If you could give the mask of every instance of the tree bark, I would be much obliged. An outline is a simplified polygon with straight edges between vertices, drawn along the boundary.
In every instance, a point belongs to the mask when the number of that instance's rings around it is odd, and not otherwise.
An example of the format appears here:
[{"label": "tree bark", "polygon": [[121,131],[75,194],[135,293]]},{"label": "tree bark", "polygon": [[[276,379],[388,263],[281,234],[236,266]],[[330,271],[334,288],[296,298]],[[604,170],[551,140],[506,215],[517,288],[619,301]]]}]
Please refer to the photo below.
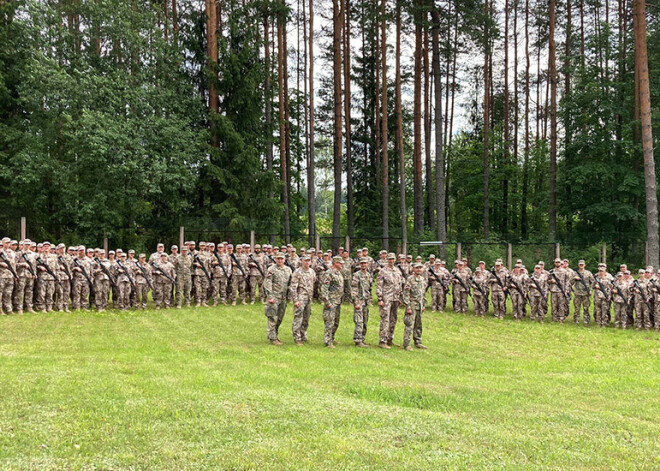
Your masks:
[{"label": "tree bark", "polygon": [[287,157],[286,126],[286,115],[285,111],[286,107],[285,94],[285,62],[284,57],[286,53],[285,48],[286,21],[282,13],[279,13],[277,26],[278,50],[278,89],[279,111],[279,146],[280,166],[281,194],[281,200],[284,210],[284,237],[287,244],[290,239],[290,225],[289,194],[288,184],[289,180],[288,174],[289,170]]},{"label": "tree bark", "polygon": [[[432,179],[433,170],[431,156],[431,122],[430,99],[431,92],[430,85],[429,43],[428,27],[424,26],[423,49],[424,93],[424,142],[425,164],[426,208],[426,219],[430,230],[434,230],[435,226],[435,194],[433,186],[433,177]],[[428,17],[426,9],[424,12],[424,23],[426,24]]]},{"label": "tree bark", "polygon": [[[446,242],[446,237],[445,178],[444,174],[445,162],[443,144],[443,133],[441,69],[440,60],[440,41],[439,36],[440,32],[441,20],[439,11],[434,7],[431,11],[432,21],[433,25],[432,30],[432,64],[434,88],[435,113],[434,117],[435,133],[435,161],[436,173],[435,177],[437,210],[436,217],[436,234],[439,241]],[[444,245],[441,245],[439,256],[446,257],[446,250]]]},{"label": "tree bark", "polygon": [[502,179],[502,201],[501,234],[505,239],[508,235],[508,217],[509,209],[508,192],[509,188],[508,175],[508,171],[510,156],[510,118],[509,95],[509,15],[509,0],[505,0],[504,5],[505,12],[504,39],[504,134],[504,143],[503,161],[504,175]]},{"label": "tree bark", "polygon": [[549,221],[549,230],[550,240],[554,242],[556,235],[556,178],[557,156],[557,78],[556,69],[555,28],[556,0],[550,0],[549,7],[549,46],[548,73],[550,84],[550,140],[549,205],[548,209]]},{"label": "tree bark", "polygon": [[353,191],[351,127],[351,57],[350,53],[351,49],[350,42],[350,0],[344,0],[344,54],[343,58],[344,64],[344,92],[345,146],[346,164],[347,186],[347,213],[348,235],[350,238],[354,238],[354,214]]},{"label": "tree bark", "polygon": [[652,129],[649,77],[646,32],[646,11],[645,0],[633,0],[633,15],[635,46],[636,78],[639,85],[639,97],[641,120],[641,131],[644,162],[645,192],[646,205],[648,260],[649,265],[657,267],[659,263],[660,251],[658,233],[658,220],[657,197]]},{"label": "tree bark", "polygon": [[308,227],[310,246],[315,245],[316,228],[315,205],[315,182],[314,178],[315,164],[314,119],[314,51],[314,0],[309,0],[309,73],[308,77],[309,83],[309,104],[308,108],[309,118],[309,142],[307,168],[308,204]]},{"label": "tree bark", "polygon": [[490,15],[489,0],[485,0],[484,5],[485,16],[484,33],[484,105],[483,122],[484,129],[483,136],[484,184],[483,182],[484,204],[483,233],[485,241],[489,238],[489,148],[490,101],[490,86],[489,81],[490,73],[489,68],[490,60],[489,27]]},{"label": "tree bark", "polygon": [[334,128],[333,151],[334,173],[334,190],[333,223],[332,228],[333,236],[333,240],[332,244],[335,251],[339,248],[340,240],[341,196],[342,164],[342,72],[342,48],[341,48],[343,28],[343,16],[341,0],[333,0],[333,77],[334,93],[333,97],[334,109]]},{"label": "tree bark", "polygon": [[383,236],[385,244],[389,247],[389,173],[388,150],[388,107],[387,84],[387,40],[386,29],[387,25],[386,10],[386,0],[381,0],[381,38],[382,42],[381,49],[381,74],[382,78],[381,121],[381,153],[382,187],[382,208]]},{"label": "tree bark", "polygon": [[423,193],[422,170],[422,111],[421,107],[422,95],[422,42],[423,38],[422,25],[422,0],[416,0],[414,5],[415,31],[414,72],[414,93],[413,116],[413,149],[414,183],[414,231],[415,235],[421,234],[424,229],[424,214]]},{"label": "tree bark", "polygon": [[402,107],[400,58],[401,52],[401,0],[396,0],[396,36],[395,67],[396,71],[395,88],[396,136],[396,146],[399,164],[400,205],[401,230],[403,247],[407,247],[407,216],[406,199],[405,176],[405,168],[403,138],[403,124]]},{"label": "tree bark", "polygon": [[528,201],[529,170],[530,138],[529,120],[530,106],[530,62],[529,39],[529,0],[525,0],[525,57],[526,61],[525,70],[525,110],[524,114],[525,138],[523,168],[522,201],[521,202],[521,236],[524,241],[527,237],[528,233],[528,215],[527,211]]}]

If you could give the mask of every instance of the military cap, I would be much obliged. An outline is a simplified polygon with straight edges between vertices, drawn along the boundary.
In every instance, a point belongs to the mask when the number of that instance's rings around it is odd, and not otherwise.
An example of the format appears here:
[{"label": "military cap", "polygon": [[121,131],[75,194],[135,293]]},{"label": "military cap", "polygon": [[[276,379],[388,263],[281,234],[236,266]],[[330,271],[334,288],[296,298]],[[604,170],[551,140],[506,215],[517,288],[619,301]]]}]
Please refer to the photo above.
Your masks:
[{"label": "military cap", "polygon": [[585,261],[583,260],[579,260],[578,263],[578,265],[585,265]]},{"label": "military cap", "polygon": [[4,243],[8,243],[12,240],[8,237],[5,237],[1,239],[1,242]]},{"label": "military cap", "polygon": [[144,253],[140,253],[139,256],[139,258],[146,258],[146,255]]},{"label": "military cap", "polygon": [[621,272],[617,272],[617,278],[619,277],[623,277],[624,274]]},{"label": "military cap", "polygon": [[277,254],[276,254],[274,258],[279,259],[279,258],[283,259],[285,258],[284,254],[280,253],[279,253]]},{"label": "military cap", "polygon": [[598,268],[602,267],[606,267],[606,264],[602,263],[598,263]]},{"label": "military cap", "polygon": [[560,258],[555,258],[554,261],[554,263],[562,263],[562,259]]},{"label": "military cap", "polygon": [[305,255],[306,256],[302,256],[301,259],[303,261],[311,261],[311,258],[309,256]]},{"label": "military cap", "polygon": [[167,254],[163,252],[161,255],[161,258],[166,257],[168,257],[168,254]]},{"label": "military cap", "polygon": [[200,247],[204,247],[206,246],[206,242],[202,241],[200,241],[199,244]]},{"label": "military cap", "polygon": [[33,241],[30,243],[31,247],[36,247],[37,245],[37,243]]},{"label": "military cap", "polygon": [[117,254],[119,254],[123,252],[124,251],[120,248],[117,248],[116,251]]},{"label": "military cap", "polygon": [[340,246],[338,250],[344,251],[345,250],[343,246],[341,246],[341,248]]},{"label": "military cap", "polygon": [[434,254],[430,254],[429,257],[429,259],[435,259],[436,257]]},{"label": "military cap", "polygon": [[638,272],[638,274],[643,274],[645,273],[645,269],[639,269]]},{"label": "military cap", "polygon": [[482,271],[483,270],[479,267],[478,267],[476,268],[475,269],[475,273],[481,273]]},{"label": "military cap", "polygon": [[42,244],[42,246],[50,245],[49,246],[52,244],[48,241],[44,241]]},{"label": "military cap", "polygon": [[43,247],[43,243],[38,243],[36,246],[39,248]]},{"label": "military cap", "polygon": [[172,245],[171,248],[171,250],[176,249],[178,250],[178,246],[176,245]]},{"label": "military cap", "polygon": [[255,250],[257,248],[261,248],[261,245],[259,244],[255,244]]},{"label": "military cap", "polygon": [[415,263],[414,265],[413,263],[413,268],[422,268],[425,266],[421,263]]},{"label": "military cap", "polygon": [[343,263],[343,258],[339,256],[335,256],[332,258],[333,262],[338,262]]},{"label": "military cap", "polygon": [[19,244],[18,243],[18,241],[14,239],[13,238],[10,242],[10,244],[15,245]]},{"label": "military cap", "polygon": [[325,252],[328,254],[332,255],[332,251],[333,250],[329,249]]},{"label": "military cap", "polygon": [[205,245],[208,247],[215,247],[215,244],[213,242],[209,242]]},{"label": "military cap", "polygon": [[362,250],[363,251],[368,251],[368,248],[367,247],[363,247]]},{"label": "military cap", "polygon": [[501,260],[499,258],[497,261],[496,259],[495,265],[497,266],[501,266],[503,264]]},{"label": "military cap", "polygon": [[417,255],[416,260],[422,260],[423,259],[422,256],[418,256]]},{"label": "military cap", "polygon": [[479,260],[478,265],[483,265],[481,264],[485,265],[485,261],[480,261]]},{"label": "military cap", "polygon": [[393,259],[391,260],[396,260],[396,258],[395,254],[390,252],[387,257],[388,260]]},{"label": "military cap", "polygon": [[105,254],[105,250],[104,249],[100,249],[98,250],[99,254]]},{"label": "military cap", "polygon": [[32,241],[28,238],[27,237],[24,241],[24,243],[32,243]]},{"label": "military cap", "polygon": [[523,263],[522,259],[519,258],[516,260],[516,264],[520,263],[521,264]]},{"label": "military cap", "polygon": [[133,249],[129,249],[128,254],[135,254],[135,250]]},{"label": "military cap", "polygon": [[87,251],[87,253],[93,253],[95,250],[92,248],[88,248]]},{"label": "military cap", "polygon": [[[295,253],[296,252],[296,248],[294,247],[293,246],[290,250]],[[246,244],[246,247],[248,247],[250,246]]]},{"label": "military cap", "polygon": [[457,260],[456,263],[460,265],[464,265],[466,263],[462,260]]},{"label": "military cap", "polygon": [[115,253],[115,251],[113,250],[111,250],[107,253],[110,255],[114,255]]},{"label": "military cap", "polygon": [[568,263],[570,261],[567,259],[563,259],[562,262]]},{"label": "military cap", "polygon": [[164,249],[164,244],[163,243],[159,243],[158,242],[157,247],[163,247]]},{"label": "military cap", "polygon": [[387,254],[387,251],[383,249],[384,250],[382,250],[378,253],[383,254]]},{"label": "military cap", "polygon": [[121,257],[124,258],[128,255],[126,253],[122,252],[118,255]]},{"label": "military cap", "polygon": [[436,265],[440,265],[444,262],[442,260],[438,259],[436,259],[435,264]]},{"label": "military cap", "polygon": [[66,247],[64,243],[61,243],[57,245],[57,247],[58,249],[63,248],[65,248]]},{"label": "military cap", "polygon": [[183,245],[181,248],[182,253],[184,251],[188,252],[187,251],[189,250],[187,246]]},{"label": "military cap", "polygon": [[520,263],[517,263],[513,266],[516,268],[521,268],[524,266]]},{"label": "military cap", "polygon": [[534,266],[534,269],[541,269],[541,265],[538,264]]},{"label": "military cap", "polygon": [[314,252],[315,254],[316,250],[315,248],[311,248],[310,247],[309,252]]},{"label": "military cap", "polygon": [[651,267],[649,267],[646,269],[646,273],[654,273],[654,269]]},{"label": "military cap", "polygon": [[360,265],[362,263],[369,263],[369,259],[365,257],[361,257],[359,261]]},{"label": "military cap", "polygon": [[405,260],[406,255],[404,254],[399,254],[398,257],[399,259],[404,258]]}]

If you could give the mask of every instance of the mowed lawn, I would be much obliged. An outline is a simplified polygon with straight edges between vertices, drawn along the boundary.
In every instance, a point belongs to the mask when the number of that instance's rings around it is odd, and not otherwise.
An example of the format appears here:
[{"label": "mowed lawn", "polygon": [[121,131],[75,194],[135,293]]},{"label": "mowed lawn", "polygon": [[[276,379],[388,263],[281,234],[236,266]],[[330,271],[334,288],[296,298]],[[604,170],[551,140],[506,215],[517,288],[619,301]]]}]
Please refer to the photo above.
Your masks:
[{"label": "mowed lawn", "polygon": [[[262,305],[137,312],[27,314],[0,318],[0,469],[485,469],[660,469],[660,333],[576,327],[571,322],[563,325],[476,318],[471,314],[425,312],[423,337],[429,351],[358,349],[352,343],[352,308],[344,306],[336,350],[323,348],[320,305],[314,306],[309,345],[297,348],[291,339],[291,304],[281,330],[282,347],[268,345]],[[379,316],[373,306],[367,342],[376,345]],[[401,342],[403,324],[398,323],[395,342]]]}]

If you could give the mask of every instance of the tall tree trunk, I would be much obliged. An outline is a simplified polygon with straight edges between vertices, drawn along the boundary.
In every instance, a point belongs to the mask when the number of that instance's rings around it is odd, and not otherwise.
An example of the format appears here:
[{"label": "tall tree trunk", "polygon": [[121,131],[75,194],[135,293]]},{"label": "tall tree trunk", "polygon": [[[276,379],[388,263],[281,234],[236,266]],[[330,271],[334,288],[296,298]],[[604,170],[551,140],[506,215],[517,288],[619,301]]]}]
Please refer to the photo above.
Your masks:
[{"label": "tall tree trunk", "polygon": [[382,96],[381,103],[382,111],[381,124],[382,128],[381,133],[381,140],[382,144],[381,153],[382,179],[382,206],[383,236],[386,247],[389,247],[389,173],[388,150],[388,101],[387,90],[388,86],[387,81],[387,39],[386,30],[387,26],[386,7],[386,0],[381,0],[381,34],[382,38],[381,53]]},{"label": "tall tree trunk", "polygon": [[348,234],[350,238],[354,238],[354,214],[353,191],[352,158],[351,127],[351,107],[352,103],[351,96],[351,51],[350,40],[351,36],[350,27],[350,0],[344,0],[344,54],[343,58],[344,62],[344,87],[345,135],[347,187],[347,212]]},{"label": "tall tree trunk", "polygon": [[[271,69],[270,34],[269,13],[265,13],[263,21],[264,29],[264,46],[265,68],[266,72],[265,77],[264,89],[265,99],[265,124],[266,146],[265,152],[266,154],[266,168],[270,173],[273,169],[272,117],[271,74]],[[272,201],[273,194],[272,189],[269,194],[269,197]]]},{"label": "tall tree trunk", "polygon": [[315,155],[314,118],[314,95],[315,91],[314,84],[314,9],[314,0],[309,0],[309,74],[308,78],[309,82],[309,143],[307,169],[308,203],[308,229],[311,246],[315,243],[316,229],[315,204],[315,184],[314,180],[315,172]]},{"label": "tall tree trunk", "polygon": [[[441,23],[440,14],[436,7],[431,10],[432,22],[433,26],[432,31],[432,65],[434,89],[435,111],[434,120],[435,130],[435,163],[436,173],[435,177],[437,210],[436,217],[436,232],[438,241],[446,242],[446,228],[445,187],[444,172],[445,164],[443,144],[442,91],[440,56],[440,40],[439,36]],[[446,257],[446,250],[444,244],[440,248],[440,257]]]},{"label": "tall tree trunk", "polygon": [[334,128],[333,151],[334,173],[334,194],[333,217],[333,249],[336,251],[339,247],[341,207],[342,156],[342,62],[342,48],[341,48],[343,28],[343,16],[341,0],[333,0],[333,73],[334,93],[333,97],[334,109]]},{"label": "tall tree trunk", "polygon": [[489,154],[489,136],[490,114],[490,86],[489,81],[490,73],[489,68],[490,60],[489,27],[490,15],[489,0],[485,0],[484,5],[485,16],[484,33],[484,101],[483,124],[484,128],[483,137],[484,182],[483,186],[484,200],[484,207],[483,230],[484,238],[486,241],[489,237],[489,167],[490,163]]},{"label": "tall tree trunk", "polygon": [[[291,172],[292,165],[291,158],[291,133],[290,116],[289,93],[288,83],[289,79],[288,56],[288,38],[287,29],[288,15],[284,14],[282,21],[283,76],[284,116],[285,147],[286,167],[286,177],[285,186],[287,193],[287,221],[285,221],[285,239],[286,243],[290,243],[290,217],[292,205],[292,195]],[[283,0],[283,5],[286,5],[286,1]]]},{"label": "tall tree trunk", "polygon": [[414,71],[414,93],[413,116],[413,153],[414,175],[414,231],[415,235],[421,234],[424,229],[424,215],[423,192],[422,169],[422,109],[421,105],[422,97],[422,51],[423,31],[422,0],[416,0],[414,8],[415,30]]},{"label": "tall tree trunk", "polygon": [[529,117],[530,109],[530,62],[529,39],[529,0],[525,0],[525,57],[526,61],[525,72],[525,113],[524,111],[525,141],[523,167],[522,199],[521,204],[521,236],[524,241],[527,237],[528,233],[528,215],[527,211],[528,201],[529,169],[530,139]]},{"label": "tall tree trunk", "polygon": [[658,220],[657,197],[652,130],[650,95],[646,33],[646,11],[645,0],[633,0],[633,15],[635,46],[636,80],[638,83],[641,120],[642,150],[643,148],[645,186],[647,239],[648,253],[648,263],[656,268],[659,263],[660,251],[658,233]]},{"label": "tall tree trunk", "polygon": [[286,122],[285,77],[285,58],[286,52],[285,48],[286,20],[283,13],[279,13],[277,26],[278,50],[278,90],[279,112],[279,148],[280,162],[281,200],[284,210],[284,234],[285,242],[289,243],[290,237],[290,218],[289,191],[288,187],[289,177],[288,175],[289,169],[287,158]]},{"label": "tall tree trunk", "polygon": [[508,180],[510,152],[510,118],[509,95],[509,4],[509,0],[505,0],[504,5],[505,12],[504,39],[504,134],[504,150],[503,163],[504,175],[502,181],[502,190],[503,188],[502,203],[501,232],[503,237],[507,238],[508,234],[508,221],[509,205],[508,196],[509,184]]},{"label": "tall tree trunk", "polygon": [[407,248],[407,217],[406,198],[405,175],[404,146],[403,148],[403,128],[401,78],[400,62],[401,48],[401,0],[396,0],[396,34],[395,67],[396,71],[395,88],[396,138],[396,146],[399,165],[400,205],[402,244],[404,248]]},{"label": "tall tree trunk", "polygon": [[[514,133],[513,140],[513,164],[516,169],[518,165],[519,135],[519,113],[518,72],[519,61],[518,58],[518,14],[519,0],[514,0],[513,10],[514,14],[513,24],[514,46],[514,83],[513,88],[514,100],[514,118],[513,129]],[[515,178],[513,186],[515,189],[518,184],[517,178]],[[515,222],[513,224],[514,228],[518,228]]]},{"label": "tall tree trunk", "polygon": [[554,242],[556,235],[556,178],[557,156],[557,77],[556,68],[555,27],[556,0],[550,0],[549,9],[549,44],[548,73],[550,84],[550,140],[549,205],[548,211],[549,217],[549,230],[550,240]]},{"label": "tall tree trunk", "polygon": [[[208,77],[208,90],[209,108],[211,115],[219,113],[219,105],[218,96],[215,85],[217,74],[218,51],[217,36],[217,28],[216,7],[215,0],[206,0],[206,14],[207,36]],[[212,137],[212,143],[214,147],[218,147],[218,139],[216,130],[211,119]]]},{"label": "tall tree trunk", "polygon": [[[425,164],[425,181],[427,205],[426,210],[426,221],[428,221],[428,226],[430,230],[434,230],[435,226],[435,194],[433,186],[433,170],[431,156],[431,122],[430,99],[431,92],[430,83],[429,44],[428,28],[424,26],[423,50],[424,88],[424,142]],[[428,13],[425,9],[424,14],[424,24],[427,24]]]}]

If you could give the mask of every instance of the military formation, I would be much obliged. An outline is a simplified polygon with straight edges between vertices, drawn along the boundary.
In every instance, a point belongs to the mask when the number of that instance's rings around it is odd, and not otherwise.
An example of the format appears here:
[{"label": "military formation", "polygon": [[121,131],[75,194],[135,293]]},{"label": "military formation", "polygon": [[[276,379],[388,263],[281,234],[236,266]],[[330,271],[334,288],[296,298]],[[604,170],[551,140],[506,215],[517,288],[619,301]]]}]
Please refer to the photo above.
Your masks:
[{"label": "military formation", "polygon": [[282,345],[279,333],[289,302],[293,305],[292,333],[295,344],[301,346],[307,342],[312,303],[318,300],[322,305],[325,346],[333,349],[343,306],[352,304],[355,346],[364,348],[371,306],[374,302],[374,284],[379,317],[379,348],[388,349],[396,346],[393,335],[402,310],[404,330],[402,347],[407,350],[428,348],[422,343],[422,316],[429,298],[432,312],[445,312],[450,294],[454,313],[466,313],[471,297],[476,316],[487,316],[491,305],[494,317],[504,319],[510,297],[513,318],[521,322],[528,314],[531,320],[543,323],[549,312],[552,322],[564,323],[569,317],[571,300],[574,307],[573,321],[588,326],[592,320],[600,327],[610,326],[613,310],[615,328],[660,329],[660,273],[649,267],[639,270],[636,279],[624,264],[613,277],[605,264],[599,264],[595,273],[586,269],[584,259],[571,269],[569,260],[557,258],[549,271],[541,260],[530,272],[519,259],[509,271],[500,258],[489,268],[480,260],[473,272],[465,259],[456,260],[450,270],[444,261],[431,255],[428,260],[381,251],[374,261],[367,248],[358,249],[355,259],[341,246],[336,254],[302,248],[299,254],[292,245],[282,246],[238,244],[187,241],[181,248],[173,244],[167,253],[163,243],[150,255],[117,249],[106,252],[102,249],[2,238],[0,251],[0,314],[42,311],[106,310],[111,302],[115,309],[146,309],[150,291],[156,309],[194,305],[200,307],[261,302],[266,310],[268,340],[274,345]]}]

